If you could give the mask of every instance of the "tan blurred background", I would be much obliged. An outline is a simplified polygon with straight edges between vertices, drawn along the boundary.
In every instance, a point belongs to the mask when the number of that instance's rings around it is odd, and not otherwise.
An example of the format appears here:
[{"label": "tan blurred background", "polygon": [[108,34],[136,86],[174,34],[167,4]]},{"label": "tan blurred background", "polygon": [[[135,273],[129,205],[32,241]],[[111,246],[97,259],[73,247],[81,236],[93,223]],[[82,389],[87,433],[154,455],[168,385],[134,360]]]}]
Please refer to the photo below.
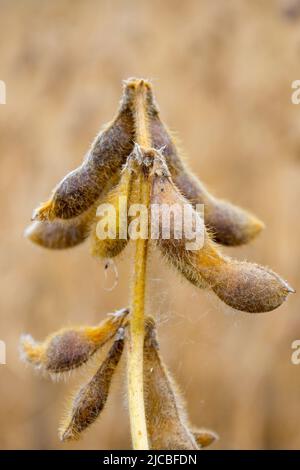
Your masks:
[{"label": "tan blurred background", "polygon": [[[18,338],[25,331],[40,339],[64,325],[97,323],[107,313],[127,304],[131,249],[118,261],[119,283],[113,291],[106,291],[103,265],[89,257],[86,245],[64,252],[52,252],[38,248],[23,238],[23,231],[30,219],[32,209],[49,195],[50,190],[67,172],[77,166],[100,126],[112,117],[118,105],[122,79],[137,76],[152,78],[163,119],[178,133],[192,168],[213,192],[255,212],[266,224],[266,231],[249,247],[224,250],[240,259],[245,258],[270,266],[299,290],[300,107],[291,103],[291,82],[300,78],[300,19],[292,1],[252,0],[122,1],[0,0],[0,78],[7,84],[7,104],[0,106],[1,263],[0,338],[7,343],[7,365],[0,365],[0,449],[55,449],[125,449],[130,447],[128,418],[124,403],[124,364],[113,384],[111,396],[101,418],[76,445],[61,445],[56,434],[66,398],[78,380],[76,376],[68,383],[53,383],[25,367],[18,358]],[[300,338],[300,307],[297,294],[275,312],[258,316],[233,312],[213,296],[190,286],[162,263],[154,253],[149,272],[149,310],[157,315],[161,324],[159,330],[163,354],[186,398],[191,421],[196,425],[209,427],[221,434],[216,448],[300,448],[300,366],[291,365],[291,342]]]}]

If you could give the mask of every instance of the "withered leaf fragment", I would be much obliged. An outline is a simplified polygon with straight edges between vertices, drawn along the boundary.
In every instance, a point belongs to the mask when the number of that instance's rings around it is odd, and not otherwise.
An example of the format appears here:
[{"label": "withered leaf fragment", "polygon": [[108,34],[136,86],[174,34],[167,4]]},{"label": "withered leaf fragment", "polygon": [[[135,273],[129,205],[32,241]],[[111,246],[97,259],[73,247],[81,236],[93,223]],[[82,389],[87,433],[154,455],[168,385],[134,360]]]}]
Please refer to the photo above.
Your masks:
[{"label": "withered leaf fragment", "polygon": [[86,385],[82,386],[73,401],[71,409],[61,426],[59,435],[62,441],[72,440],[79,438],[81,433],[95,421],[103,409],[107,400],[112,377],[120,360],[124,346],[124,328],[120,328],[115,337],[114,342],[101,366],[93,377]]},{"label": "withered leaf fragment", "polygon": [[[275,273],[268,269],[253,263],[235,261],[222,255],[206,229],[202,227],[204,231],[203,246],[197,250],[186,250],[186,244],[189,240],[184,236],[180,239],[173,238],[164,240],[161,235],[157,241],[158,245],[169,262],[175,266],[190,282],[199,287],[210,287],[218,297],[228,305],[238,310],[254,313],[266,312],[279,307],[293,289]],[[182,214],[184,211],[184,205],[189,204],[176,187],[167,171],[161,154],[154,165],[151,204],[166,205],[182,208]]]},{"label": "withered leaf fragment", "polygon": [[199,449],[192,432],[190,431],[187,420],[185,411],[178,392],[175,385],[162,361],[159,350],[154,322],[152,318],[147,318],[145,329],[144,354],[144,388],[145,406],[148,436],[150,444],[150,448],[154,450],[188,450]]},{"label": "withered leaf fragment", "polygon": [[30,335],[24,335],[21,339],[21,354],[24,360],[30,363],[36,367],[50,373],[57,374],[71,370],[79,367],[88,361],[92,355],[110,339],[115,335],[118,329],[123,323],[128,313],[128,309],[123,309],[110,315],[97,326],[92,326],[68,328],[61,329],[57,332],[50,335],[44,342],[40,343],[35,342]]},{"label": "withered leaf fragment", "polygon": [[213,431],[205,429],[198,429],[194,430],[193,428],[192,432],[197,443],[199,447],[200,448],[204,448],[210,445],[214,442],[219,439],[219,438],[218,434]]}]

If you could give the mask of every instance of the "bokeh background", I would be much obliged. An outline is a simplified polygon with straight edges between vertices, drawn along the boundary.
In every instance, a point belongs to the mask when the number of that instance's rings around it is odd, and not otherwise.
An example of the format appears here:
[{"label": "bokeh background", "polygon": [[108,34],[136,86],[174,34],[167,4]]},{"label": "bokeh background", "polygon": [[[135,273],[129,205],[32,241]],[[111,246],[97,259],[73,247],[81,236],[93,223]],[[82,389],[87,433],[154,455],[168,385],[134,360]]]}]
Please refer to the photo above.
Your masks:
[{"label": "bokeh background", "polygon": [[[103,264],[89,257],[87,244],[65,252],[52,252],[36,247],[23,238],[23,230],[29,222],[32,209],[49,195],[50,190],[68,171],[78,165],[100,126],[111,119],[117,109],[123,78],[138,76],[152,79],[163,119],[177,132],[193,170],[213,192],[253,211],[266,223],[266,230],[250,246],[225,250],[229,254],[271,266],[299,290],[300,107],[291,103],[291,82],[300,78],[300,6],[297,1],[238,0],[134,1],[0,0],[0,78],[7,84],[7,105],[0,105],[0,201],[1,253],[0,338],[7,344],[7,365],[0,365],[0,449],[125,449],[130,447],[129,426],[126,408],[124,363],[115,379],[107,406],[98,422],[75,444],[60,444],[56,430],[68,396],[78,381],[75,374],[68,383],[54,383],[36,374],[18,359],[18,339],[26,331],[39,340],[62,326],[97,323],[108,313],[127,304],[132,254],[130,249],[117,261],[118,285],[110,292],[113,278],[105,279]],[[300,308],[298,295],[290,297],[285,305],[270,314],[252,315],[232,311],[210,294],[192,287],[162,263],[154,252],[149,267],[148,310],[157,316],[163,354],[186,399],[192,424],[214,428],[221,437],[215,448],[226,449],[300,448],[300,366],[291,365],[291,342],[300,338]],[[86,374],[79,372],[80,380],[86,380]]]}]

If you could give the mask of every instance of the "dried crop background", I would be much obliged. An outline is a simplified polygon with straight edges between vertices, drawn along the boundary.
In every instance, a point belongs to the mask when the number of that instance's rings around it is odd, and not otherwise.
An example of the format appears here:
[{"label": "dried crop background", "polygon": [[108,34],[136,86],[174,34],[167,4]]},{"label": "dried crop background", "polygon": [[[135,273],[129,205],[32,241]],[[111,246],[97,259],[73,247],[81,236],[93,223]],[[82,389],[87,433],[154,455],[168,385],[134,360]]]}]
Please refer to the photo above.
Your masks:
[{"label": "dried crop background", "polygon": [[[57,437],[57,427],[63,408],[63,398],[73,384],[54,384],[34,374],[18,360],[18,335],[30,331],[38,340],[64,325],[98,322],[108,312],[127,304],[131,249],[117,263],[119,274],[118,286],[111,292],[103,288],[114,280],[105,281],[102,263],[89,258],[87,245],[64,252],[42,250],[23,239],[22,233],[36,204],[46,198],[54,184],[71,169],[78,165],[100,125],[112,118],[118,104],[121,80],[130,76],[152,77],[163,119],[178,133],[191,166],[213,192],[255,212],[267,224],[264,233],[248,247],[223,251],[271,266],[299,290],[300,106],[291,105],[291,81],[300,78],[300,18],[289,7],[294,1],[233,0],[141,1],[10,1],[0,0],[0,79],[7,83],[7,104],[0,107],[1,263],[0,338],[7,342],[7,365],[0,366],[0,448],[96,448],[126,448],[130,446],[128,419],[121,387],[124,375],[113,384],[113,393],[101,418],[78,444],[61,445]],[[233,312],[214,297],[190,286],[153,254],[149,274],[149,298],[160,323],[159,333],[165,359],[184,393],[193,424],[212,427],[222,438],[214,448],[299,448],[300,388],[300,368],[290,363],[291,341],[300,338],[299,299],[293,295],[278,311],[258,316]]]}]

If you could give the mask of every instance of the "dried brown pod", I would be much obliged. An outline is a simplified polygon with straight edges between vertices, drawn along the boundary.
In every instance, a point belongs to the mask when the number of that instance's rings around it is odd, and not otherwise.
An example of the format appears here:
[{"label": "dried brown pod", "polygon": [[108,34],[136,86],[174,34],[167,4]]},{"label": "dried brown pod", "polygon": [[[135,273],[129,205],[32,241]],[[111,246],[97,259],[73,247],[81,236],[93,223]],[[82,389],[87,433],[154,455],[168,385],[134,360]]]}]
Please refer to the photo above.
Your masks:
[{"label": "dried brown pod", "polygon": [[24,235],[33,242],[45,248],[54,249],[64,249],[76,246],[86,240],[90,234],[92,224],[95,216],[96,209],[94,206],[90,209],[89,209],[80,215],[70,220],[39,221],[37,220],[32,222],[25,231]]},{"label": "dried brown pod", "polygon": [[[158,244],[168,261],[172,263],[190,282],[199,287],[210,287],[218,297],[228,305],[236,309],[252,313],[266,312],[277,308],[293,290],[289,285],[276,274],[270,270],[255,264],[236,261],[222,255],[216,245],[211,239],[209,233],[202,224],[203,236],[203,246],[197,250],[186,250],[186,244],[188,240],[183,236],[179,239],[168,239],[158,238]],[[151,204],[161,205],[166,204],[170,207],[177,207],[183,211],[183,206],[189,204],[188,200],[183,197],[176,187],[167,171],[161,154],[157,159],[154,167],[151,200]]]},{"label": "dried brown pod", "polygon": [[146,322],[144,348],[144,390],[146,417],[148,436],[151,450],[189,450],[198,449],[197,444],[192,432],[190,431],[183,404],[177,388],[165,366],[160,356],[156,333],[155,325],[152,318],[148,318]]},{"label": "dried brown pod", "polygon": [[71,408],[68,412],[60,428],[59,434],[62,441],[72,440],[79,438],[80,434],[96,420],[103,409],[106,403],[111,383],[112,378],[122,354],[124,346],[124,328],[120,328],[115,337],[113,344],[108,353],[104,361],[96,373],[88,383],[80,388],[72,402]]},{"label": "dried brown pod", "polygon": [[103,193],[105,187],[109,184],[110,180],[120,174],[121,168],[133,147],[133,123],[131,110],[122,104],[115,119],[103,129],[96,138],[83,162],[81,166],[69,173],[58,185],[53,191],[51,198],[35,210],[33,215],[33,219],[42,220],[52,220],[56,218],[69,219],[77,216],[88,209]]},{"label": "dried brown pod", "polygon": [[[101,201],[100,197],[91,207],[72,219],[60,219],[56,218],[53,220],[34,220],[25,230],[24,235],[32,242],[48,249],[64,249],[73,247],[85,241],[90,235],[96,215],[97,208]],[[118,172],[108,182],[102,190],[103,196],[116,184],[119,178]]]},{"label": "dried brown pod", "polygon": [[151,130],[152,142],[152,146],[157,149],[164,148],[164,155],[174,182],[183,195],[193,204],[204,204],[205,218],[205,223],[213,235],[214,240],[220,244],[232,246],[239,245],[247,243],[255,237],[262,229],[264,225],[260,220],[246,211],[226,201],[217,198],[210,194],[204,186],[191,172],[180,156],[180,152],[176,146],[175,139],[161,120],[158,111],[152,114],[149,123]]},{"label": "dried brown pod", "polygon": [[123,309],[110,315],[97,326],[93,326],[66,328],[60,330],[50,335],[44,342],[38,343],[33,340],[31,336],[25,334],[21,339],[21,355],[24,360],[32,364],[37,368],[53,374],[57,374],[77,368],[88,361],[94,353],[116,334],[117,331],[123,323],[128,313],[128,309]]},{"label": "dried brown pod", "polygon": [[132,78],[124,82],[123,94],[118,112],[114,120],[105,127],[96,138],[84,160],[81,166],[69,173],[57,186],[53,191],[51,198],[36,209],[33,215],[33,220],[52,220],[56,218],[67,219],[75,217],[88,209],[103,193],[104,189],[116,176],[120,176],[121,169],[133,147],[136,135],[136,101],[141,87],[146,90],[146,103],[149,116],[157,110],[153,97],[152,88],[149,82]]}]

